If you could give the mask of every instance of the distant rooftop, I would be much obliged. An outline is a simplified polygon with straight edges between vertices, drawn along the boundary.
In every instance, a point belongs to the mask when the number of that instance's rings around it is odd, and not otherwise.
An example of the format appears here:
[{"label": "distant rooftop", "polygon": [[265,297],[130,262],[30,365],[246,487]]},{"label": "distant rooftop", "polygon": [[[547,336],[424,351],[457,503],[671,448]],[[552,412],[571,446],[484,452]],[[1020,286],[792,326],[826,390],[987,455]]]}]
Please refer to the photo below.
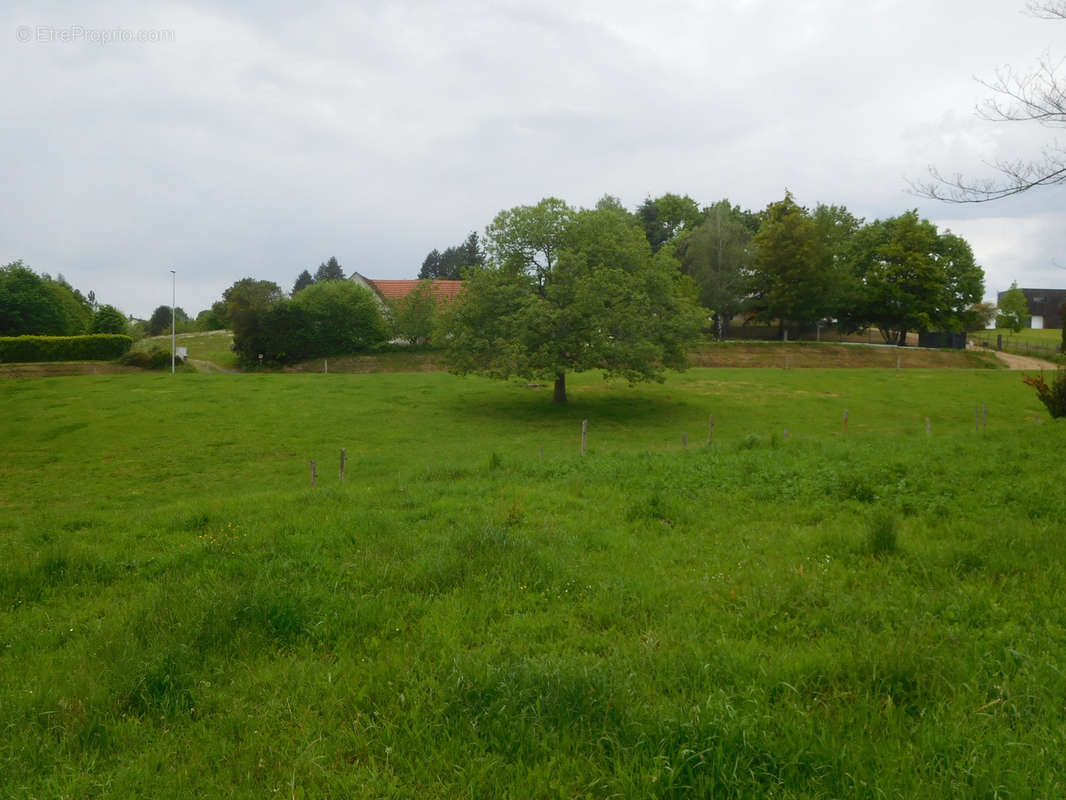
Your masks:
[{"label": "distant rooftop", "polygon": [[[391,302],[404,298],[418,287],[422,282],[418,280],[368,280],[386,301]],[[461,290],[463,282],[456,280],[432,280],[431,285],[431,291],[434,297],[438,302],[453,299]]]}]

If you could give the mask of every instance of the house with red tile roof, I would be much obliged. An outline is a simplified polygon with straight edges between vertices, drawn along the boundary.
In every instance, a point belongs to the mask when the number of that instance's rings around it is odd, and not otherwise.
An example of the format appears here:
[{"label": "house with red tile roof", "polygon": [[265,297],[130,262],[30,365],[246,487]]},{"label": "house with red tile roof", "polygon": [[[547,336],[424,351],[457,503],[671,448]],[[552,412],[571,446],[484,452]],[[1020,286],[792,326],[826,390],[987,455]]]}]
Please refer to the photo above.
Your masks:
[{"label": "house with red tile roof", "polygon": [[[404,298],[417,288],[423,282],[418,280],[373,280],[367,278],[355,271],[350,277],[350,279],[370,290],[386,308]],[[463,285],[463,281],[455,280],[431,280],[431,293],[437,302],[449,301],[459,294]]]}]

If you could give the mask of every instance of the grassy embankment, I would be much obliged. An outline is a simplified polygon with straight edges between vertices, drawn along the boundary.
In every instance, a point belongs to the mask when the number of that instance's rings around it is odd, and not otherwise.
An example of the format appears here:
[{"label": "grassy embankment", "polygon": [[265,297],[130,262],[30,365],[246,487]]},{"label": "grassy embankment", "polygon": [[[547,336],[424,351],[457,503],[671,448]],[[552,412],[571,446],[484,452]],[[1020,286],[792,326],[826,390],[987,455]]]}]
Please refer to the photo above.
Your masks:
[{"label": "grassy embankment", "polygon": [[[994,357],[971,352],[911,348],[867,347],[835,343],[727,341],[702,345],[693,352],[691,359],[693,366],[736,367],[791,367],[795,368],[878,367],[924,368],[973,368],[1002,366]],[[442,353],[418,349],[411,352],[392,350],[367,354],[312,359],[283,368],[285,372],[316,373],[426,372],[445,369]],[[242,371],[235,354],[231,350],[232,334],[227,331],[178,334],[177,346],[186,346],[190,362],[183,371]],[[111,362],[72,362],[57,364],[0,364],[0,377],[45,377],[67,375],[107,374],[137,371]],[[134,349],[146,351],[157,347],[169,352],[171,341],[169,336],[144,338],[134,344]]]},{"label": "grassy embankment", "polygon": [[[238,370],[238,363],[236,355],[231,349],[233,339],[231,331],[219,331],[177,334],[174,338],[177,347],[186,347],[189,359],[210,362],[219,368],[225,370]],[[155,346],[169,353],[171,345],[171,336],[146,337],[136,342],[133,347],[134,350],[150,351]]]},{"label": "grassy embankment", "polygon": [[[1066,795],[1066,609],[1062,605],[1066,501],[1061,482],[1066,426],[1050,422],[1031,390],[1005,371],[905,370],[694,370],[657,387],[604,386],[595,376],[574,377],[570,408],[552,408],[549,391],[445,375],[151,375],[1,382],[0,527],[0,787],[10,797],[384,796],[1051,797]],[[577,456],[580,420],[590,419],[590,453]],[[988,430],[974,430],[974,403],[988,404]],[[708,412],[716,416],[714,444],[702,448]],[[338,484],[337,454],[348,451],[348,480]],[[319,461],[319,486],[308,487],[308,458]]]}]

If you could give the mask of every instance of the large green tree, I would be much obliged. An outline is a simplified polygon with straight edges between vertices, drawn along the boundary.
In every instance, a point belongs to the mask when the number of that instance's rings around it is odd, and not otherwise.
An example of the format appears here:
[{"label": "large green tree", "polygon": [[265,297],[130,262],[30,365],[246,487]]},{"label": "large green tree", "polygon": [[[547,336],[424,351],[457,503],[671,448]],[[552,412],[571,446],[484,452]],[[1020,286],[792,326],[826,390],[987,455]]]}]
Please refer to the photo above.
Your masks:
[{"label": "large green tree", "polygon": [[878,327],[886,342],[905,345],[907,331],[923,332],[933,329],[963,331],[969,318],[968,310],[983,295],[983,271],[974,261],[971,249],[964,240],[948,232],[941,234],[933,224],[919,217],[915,209],[893,218],[873,221],[855,233],[853,248],[853,265],[859,285],[859,296],[853,312],[856,318]]},{"label": "large green tree", "polygon": [[723,338],[726,325],[741,308],[745,297],[747,272],[750,266],[752,253],[752,230],[746,223],[739,208],[731,205],[727,199],[706,208],[707,219],[679,241],[676,249],[683,271],[693,279],[698,287],[700,303],[712,312],[717,338]]},{"label": "large green tree", "polygon": [[548,379],[554,381],[554,401],[566,403],[566,372],[601,369],[606,379],[615,375],[631,381],[661,380],[664,368],[685,368],[686,348],[699,329],[701,316],[694,302],[694,286],[678,271],[678,265],[669,250],[654,255],[642,229],[627,215],[611,208],[575,211],[558,199],[548,198],[535,205],[502,211],[488,228],[488,249],[493,259],[485,269],[470,271],[464,291],[444,313],[436,338],[446,346],[450,368],[459,374],[473,372],[499,378]]},{"label": "large green tree", "polygon": [[1011,287],[998,299],[999,313],[996,324],[1000,327],[1008,328],[1017,334],[1027,323],[1030,315],[1027,300],[1021,289],[1017,286],[1017,282],[1012,282]]},{"label": "large green tree", "polygon": [[754,248],[748,285],[748,307],[755,317],[766,322],[779,322],[784,330],[789,323],[813,323],[829,315],[833,311],[835,288],[833,274],[825,269],[822,236],[818,222],[787,193],[783,199],[770,205],[763,213],[763,220],[752,242]]},{"label": "large green tree", "polygon": [[19,260],[0,268],[0,336],[39,335],[63,335],[68,333],[66,320],[61,307],[45,280]]}]

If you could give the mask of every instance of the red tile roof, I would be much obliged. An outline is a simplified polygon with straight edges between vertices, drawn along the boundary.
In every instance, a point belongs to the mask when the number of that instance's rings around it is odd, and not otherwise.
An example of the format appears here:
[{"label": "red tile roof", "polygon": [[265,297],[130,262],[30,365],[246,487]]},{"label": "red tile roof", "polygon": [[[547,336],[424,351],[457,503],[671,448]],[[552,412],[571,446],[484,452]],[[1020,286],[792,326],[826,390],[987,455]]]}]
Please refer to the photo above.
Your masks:
[{"label": "red tile roof", "polygon": [[[390,303],[405,297],[413,291],[421,282],[417,280],[371,280],[371,282],[384,299]],[[431,291],[436,301],[451,300],[461,291],[463,282],[456,280],[433,280],[431,284]]]}]

